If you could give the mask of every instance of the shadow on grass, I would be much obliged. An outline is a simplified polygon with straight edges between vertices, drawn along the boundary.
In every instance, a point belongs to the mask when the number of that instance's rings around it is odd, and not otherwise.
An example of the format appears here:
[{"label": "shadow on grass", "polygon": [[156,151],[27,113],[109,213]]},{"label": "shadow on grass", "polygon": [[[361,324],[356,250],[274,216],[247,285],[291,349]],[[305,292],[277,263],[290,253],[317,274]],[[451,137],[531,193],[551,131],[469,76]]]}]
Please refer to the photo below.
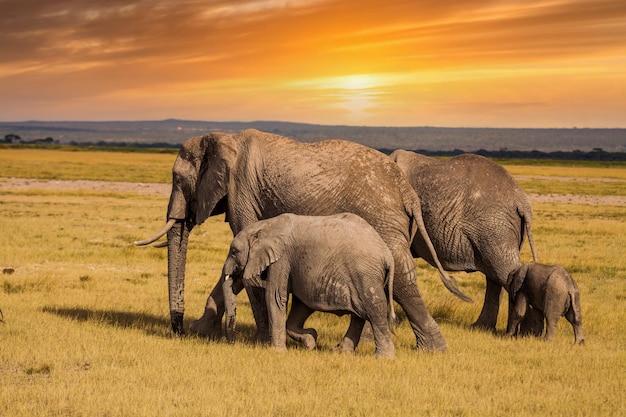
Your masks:
[{"label": "shadow on grass", "polygon": [[[102,310],[82,308],[64,308],[49,306],[45,306],[41,310],[46,313],[54,314],[61,317],[82,322],[89,322],[107,325],[112,327],[144,331],[147,335],[167,338],[178,337],[172,332],[169,317],[150,315],[152,314],[110,310]],[[248,325],[243,323],[237,325],[238,342],[242,342],[251,341],[256,329],[254,325]],[[185,328],[189,329],[189,321],[185,319]],[[187,330],[185,336],[194,337]],[[225,343],[225,338],[220,339]]]}]

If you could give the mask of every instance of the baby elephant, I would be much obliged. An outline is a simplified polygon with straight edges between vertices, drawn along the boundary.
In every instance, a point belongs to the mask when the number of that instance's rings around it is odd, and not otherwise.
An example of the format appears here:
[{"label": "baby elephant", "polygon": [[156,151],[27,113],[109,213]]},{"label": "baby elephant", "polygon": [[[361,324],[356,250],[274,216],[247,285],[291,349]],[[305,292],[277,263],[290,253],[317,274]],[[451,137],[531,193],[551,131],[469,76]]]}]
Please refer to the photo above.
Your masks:
[{"label": "baby elephant", "polygon": [[[305,216],[286,214],[260,221],[243,229],[232,241],[229,254],[224,265],[225,284],[224,288],[227,341],[233,342],[235,320],[235,296],[232,290],[233,280],[242,276],[244,282],[265,272],[266,286],[266,302],[269,319],[271,345],[280,350],[286,349],[286,333],[309,348],[314,348],[317,335],[314,329],[302,329],[305,320],[314,311],[330,312],[338,315],[351,314],[350,328],[341,344],[352,347],[356,346],[366,320],[371,322],[377,357],[394,358],[394,347],[390,333],[390,324],[396,320],[392,305],[394,262],[391,252],[378,234],[365,220],[354,214],[343,213],[330,216]],[[292,304],[290,314],[287,320],[287,302],[292,293]]]},{"label": "baby elephant", "polygon": [[508,278],[509,300],[509,313],[506,336],[513,336],[517,334],[518,325],[527,313],[529,305],[545,318],[546,324],[545,340],[554,340],[557,322],[563,315],[572,324],[576,343],[583,344],[584,340],[580,303],[579,291],[576,283],[564,268],[560,266],[545,265],[535,262],[531,262],[522,265],[510,273]]}]

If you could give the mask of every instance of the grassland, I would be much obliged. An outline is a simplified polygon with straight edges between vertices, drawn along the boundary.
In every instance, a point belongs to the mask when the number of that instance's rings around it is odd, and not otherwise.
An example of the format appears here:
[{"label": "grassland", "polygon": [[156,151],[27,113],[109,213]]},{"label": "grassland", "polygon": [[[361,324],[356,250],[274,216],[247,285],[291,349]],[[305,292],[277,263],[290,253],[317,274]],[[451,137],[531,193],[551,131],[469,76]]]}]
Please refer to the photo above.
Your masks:
[{"label": "grassland", "polygon": [[[348,318],[316,313],[308,323],[320,331],[319,351],[302,351],[290,343],[288,353],[281,354],[250,342],[254,323],[243,293],[240,297],[238,342],[234,345],[189,337],[177,338],[170,335],[167,302],[166,251],[132,246],[132,241],[148,236],[162,225],[168,198],[131,192],[41,189],[17,190],[0,188],[0,232],[0,269],[0,305],[5,319],[0,325],[0,415],[15,416],[327,416],[503,416],[614,416],[626,414],[626,256],[626,211],[624,207],[571,204],[535,204],[534,232],[541,262],[565,265],[580,285],[587,345],[574,347],[571,326],[562,318],[554,344],[532,339],[509,340],[501,337],[507,314],[501,314],[496,335],[469,329],[480,310],[485,281],[480,274],[455,273],[464,291],[477,301],[469,305],[453,297],[441,284],[434,269],[417,260],[419,288],[450,346],[445,354],[425,354],[414,350],[414,338],[406,321],[401,322],[394,337],[396,361],[376,360],[372,342],[364,342],[353,357],[329,352],[345,331]],[[152,182],[168,182],[174,155],[18,150],[0,150],[0,177]],[[222,218],[212,218],[193,232],[190,242],[186,285],[187,322],[200,316],[207,295],[217,279],[232,235]],[[626,170],[609,168],[564,168],[546,172],[547,167],[507,165],[508,170],[543,184],[535,192],[625,194]],[[610,178],[617,191],[580,186],[584,178]],[[531,258],[525,245],[523,259]],[[507,303],[503,296],[501,310],[505,312]]]}]

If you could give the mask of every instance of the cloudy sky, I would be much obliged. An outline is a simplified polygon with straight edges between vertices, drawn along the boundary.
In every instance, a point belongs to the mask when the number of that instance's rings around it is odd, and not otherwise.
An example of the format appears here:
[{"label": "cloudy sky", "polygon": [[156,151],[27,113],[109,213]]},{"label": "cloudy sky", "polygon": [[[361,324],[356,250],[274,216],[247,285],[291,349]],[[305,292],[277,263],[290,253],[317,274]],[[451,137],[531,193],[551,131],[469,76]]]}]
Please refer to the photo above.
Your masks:
[{"label": "cloudy sky", "polygon": [[224,121],[276,120],[325,124],[409,126],[568,127],[626,127],[626,6],[623,0],[449,0],[308,0],[296,1],[274,0],[145,0],[0,0],[0,120],[147,120],[171,118]]}]

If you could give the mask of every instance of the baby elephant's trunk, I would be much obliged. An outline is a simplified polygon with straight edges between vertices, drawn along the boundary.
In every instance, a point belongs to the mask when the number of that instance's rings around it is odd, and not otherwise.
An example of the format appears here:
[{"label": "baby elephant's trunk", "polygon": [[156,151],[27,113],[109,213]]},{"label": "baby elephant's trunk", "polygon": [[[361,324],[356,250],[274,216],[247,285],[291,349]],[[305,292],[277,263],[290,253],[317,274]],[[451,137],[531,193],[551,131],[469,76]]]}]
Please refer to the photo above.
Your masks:
[{"label": "baby elephant's trunk", "polygon": [[225,317],[226,339],[228,343],[234,343],[235,339],[236,311],[236,296],[233,290],[233,279],[231,275],[226,275],[224,281],[223,288],[223,292],[225,304]]}]

